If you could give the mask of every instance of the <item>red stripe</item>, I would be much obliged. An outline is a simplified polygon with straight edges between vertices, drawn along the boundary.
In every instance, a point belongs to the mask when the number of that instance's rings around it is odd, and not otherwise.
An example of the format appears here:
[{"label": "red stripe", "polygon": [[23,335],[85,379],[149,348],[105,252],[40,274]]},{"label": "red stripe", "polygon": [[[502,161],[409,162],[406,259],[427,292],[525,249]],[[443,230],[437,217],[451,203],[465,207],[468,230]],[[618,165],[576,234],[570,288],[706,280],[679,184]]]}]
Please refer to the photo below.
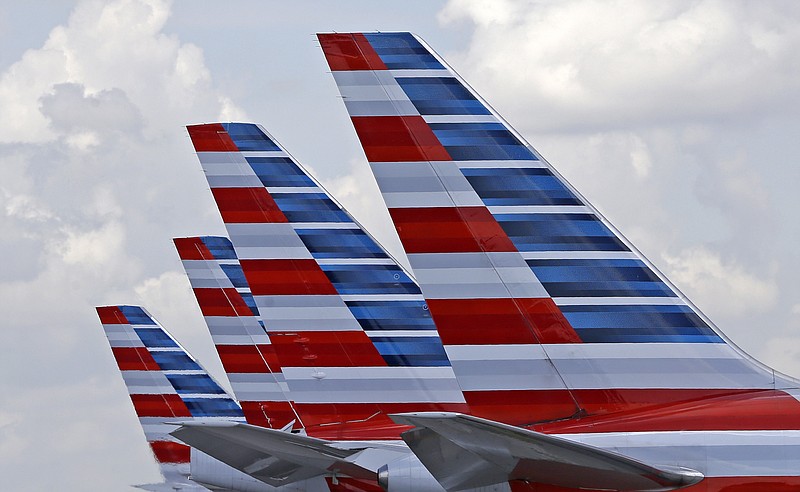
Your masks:
[{"label": "red stripe", "polygon": [[449,412],[468,413],[469,409],[465,403],[345,403],[318,404],[296,403],[295,407],[300,415],[310,436],[331,440],[394,439],[399,439],[400,433],[410,428],[396,424],[388,417],[388,414],[414,412]]},{"label": "red stripe", "polygon": [[552,415],[567,414],[572,415],[576,410],[572,398],[580,405],[580,414],[586,416],[579,420],[571,420],[565,423],[541,424],[548,433],[566,432],[572,422],[582,428],[573,432],[586,431],[583,423],[602,422],[611,414],[623,415],[626,411],[634,414],[651,410],[655,407],[679,404],[690,405],[686,402],[715,398],[736,397],[746,398],[764,390],[676,389],[578,389],[569,391],[565,390],[520,390],[472,391],[465,392],[465,397],[470,405],[470,412],[474,415],[515,425],[529,425],[554,419]]},{"label": "red stripe", "polygon": [[254,188],[212,188],[212,193],[224,222],[229,223],[284,223],[289,222],[266,189],[261,187]]},{"label": "red stripe", "polygon": [[374,50],[363,34],[358,33],[354,34],[317,34],[320,43],[329,66],[332,71],[366,70],[386,70],[386,66]]},{"label": "red stripe", "polygon": [[356,131],[368,160],[372,162],[448,161],[453,160],[428,125],[421,116],[356,116],[351,118]]},{"label": "red stripe", "polygon": [[118,306],[107,306],[103,307],[96,307],[97,313],[102,324],[129,324],[128,320],[121,311]]},{"label": "red stripe", "polygon": [[173,241],[179,254],[180,260],[210,260],[215,258],[200,237],[192,237],[190,238],[174,238]]},{"label": "red stripe", "polygon": [[120,370],[123,371],[160,371],[160,367],[146,348],[142,347],[112,347],[112,352]]},{"label": "red stripe", "polygon": [[282,367],[379,367],[388,365],[364,331],[358,330],[352,331],[313,331],[284,333],[278,332],[270,332],[269,336]]},{"label": "red stripe", "polygon": [[134,394],[130,396],[138,416],[141,417],[192,417],[190,412],[178,394],[162,394],[158,395],[144,394]]},{"label": "red stripe", "polygon": [[[285,401],[242,401],[240,403],[245,417],[248,424],[269,428],[273,428],[280,429],[297,418],[293,411],[289,402]],[[295,428],[299,427],[299,423],[295,423]]]},{"label": "red stripe", "polygon": [[777,477],[773,476],[761,477],[707,477],[699,483],[693,486],[680,490],[688,492],[795,492],[800,489],[800,477],[796,476],[789,476]]},{"label": "red stripe", "polygon": [[254,314],[239,293],[233,288],[195,288],[193,290],[199,306],[204,316],[254,316]]},{"label": "red stripe", "polygon": [[472,415],[515,425],[520,425],[569,418],[574,416],[579,411],[568,390],[503,390],[501,391],[464,391],[464,395]]},{"label": "red stripe", "polygon": [[241,260],[240,263],[253,295],[336,295],[337,291],[314,259],[270,259],[268,260]]},{"label": "red stripe", "polygon": [[325,477],[330,492],[383,492],[383,490],[378,484],[376,480],[370,480],[347,477],[338,477],[337,475],[335,484],[333,477]]},{"label": "red stripe", "polygon": [[419,253],[476,252],[517,252],[516,248],[486,207],[472,207],[394,208],[389,211],[405,250],[408,254]]},{"label": "red stripe", "polygon": [[222,125],[218,123],[213,124],[193,125],[187,126],[188,131],[196,152],[206,152],[210,151],[229,152],[235,152],[239,150]]},{"label": "red stripe", "polygon": [[156,458],[159,463],[190,463],[190,447],[185,445],[169,441],[155,441],[150,443],[151,448]]},{"label": "red stripe", "polygon": [[628,411],[659,405],[718,397],[736,394],[749,394],[757,390],[702,389],[578,389],[571,392],[587,415],[606,414],[615,412]]},{"label": "red stripe", "polygon": [[[513,480],[508,482],[511,492],[577,492],[578,489],[562,487],[553,485],[530,482],[519,480]],[[604,490],[600,489],[580,489],[580,492],[607,492],[608,488]]]},{"label": "red stripe", "polygon": [[[800,477],[794,476],[785,476],[779,477],[769,476],[765,477],[757,476],[747,477],[707,477],[697,484],[680,490],[688,492],[796,492],[800,486]],[[512,492],[577,492],[577,489],[560,487],[549,485],[515,480],[508,482]],[[582,492],[604,492],[599,489],[581,489]]]},{"label": "red stripe", "polygon": [[265,373],[280,372],[280,365],[274,351],[274,348],[270,345],[216,345],[216,348],[226,373]]},{"label": "red stripe", "polygon": [[692,431],[715,430],[731,431],[800,429],[800,403],[794,397],[780,391],[765,390],[734,394],[680,403],[665,404],[602,416],[589,417],[567,422],[542,425],[536,430],[551,433],[679,431]]},{"label": "red stripe", "polygon": [[550,298],[536,299],[518,299],[500,298],[498,299],[428,299],[427,303],[444,345],[477,345],[559,343],[580,343],[580,338]]}]

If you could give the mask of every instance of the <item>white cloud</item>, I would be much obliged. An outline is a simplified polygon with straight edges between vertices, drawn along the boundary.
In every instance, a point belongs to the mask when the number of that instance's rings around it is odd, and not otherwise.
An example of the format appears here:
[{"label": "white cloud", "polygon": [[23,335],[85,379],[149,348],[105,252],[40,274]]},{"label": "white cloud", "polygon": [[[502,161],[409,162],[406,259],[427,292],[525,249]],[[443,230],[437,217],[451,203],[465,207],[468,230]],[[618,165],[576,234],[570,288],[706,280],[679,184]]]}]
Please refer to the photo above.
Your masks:
[{"label": "white cloud", "polygon": [[673,256],[664,255],[663,258],[666,263],[668,276],[683,291],[691,297],[702,300],[701,307],[709,313],[722,313],[739,315],[769,311],[778,301],[779,290],[773,282],[747,272],[743,267],[731,261],[725,261],[717,254],[705,248],[698,247]]},{"label": "white cloud", "polygon": [[[129,112],[135,108],[145,120],[144,130],[153,135],[172,126],[172,117],[205,111],[207,121],[219,117],[223,109],[228,114],[235,112],[233,103],[220,104],[224,96],[212,94],[211,80],[200,48],[161,32],[169,15],[169,2],[162,0],[121,0],[110,2],[87,0],[77,5],[66,25],[54,28],[41,49],[29,50],[0,77],[0,106],[14,118],[0,118],[0,142],[42,142],[52,140],[65,125],[72,129],[80,128],[84,124],[101,125],[103,118],[123,116],[129,120],[136,117]],[[91,105],[81,104],[84,111],[74,112],[63,111],[56,115],[39,109],[39,101],[61,88],[69,87],[71,99],[60,104],[59,110],[81,102],[74,88],[75,83],[82,86],[83,97],[99,108],[85,113]]]},{"label": "white cloud", "polygon": [[[366,162],[359,160],[350,163],[349,173],[326,181],[325,187],[340,204],[385,248],[408,269],[410,268],[400,242],[382,198],[376,182]],[[318,175],[313,169],[308,169],[312,176]]]},{"label": "white cloud", "polygon": [[782,373],[797,376],[800,372],[800,335],[794,335],[796,336],[774,337],[767,340],[764,347],[761,349],[760,354],[764,359],[770,361],[770,366]]},{"label": "white cloud", "polygon": [[25,194],[17,194],[13,195],[6,190],[2,190],[4,196],[5,206],[5,212],[7,216],[19,218],[28,221],[45,221],[54,217],[51,211],[35,197]]},{"label": "white cloud", "polygon": [[126,241],[126,233],[124,227],[119,222],[109,222],[97,229],[86,231],[77,231],[70,228],[65,229],[66,237],[58,248],[58,252],[66,265],[77,264],[91,265],[99,268],[106,268],[124,254],[124,245]]},{"label": "white cloud", "polygon": [[767,110],[794,111],[800,99],[792,97],[787,108],[785,93],[800,90],[800,66],[794,53],[800,36],[800,7],[777,3],[709,0],[652,3],[633,0],[501,1],[487,3],[480,0],[450,0],[439,17],[446,25],[466,20],[476,27],[468,52],[453,61],[479,76],[470,83],[493,88],[494,100],[508,108],[512,119],[524,119],[531,128],[552,130],[580,124],[588,128],[612,128],[631,123],[657,124],[687,117],[697,120],[730,116],[746,106],[754,115]]},{"label": "white cloud", "polygon": [[[174,272],[178,261],[169,238],[176,234],[213,232],[221,228],[210,214],[206,186],[182,126],[190,122],[215,120],[222,115],[246,116],[229,97],[214,88],[201,49],[162,32],[170,10],[169,2],[158,0],[118,0],[107,2],[90,0],[79,2],[64,25],[53,28],[41,48],[29,50],[0,75],[0,184],[0,253],[11,260],[0,274],[0,308],[6,321],[0,335],[0,346],[16,348],[0,357],[0,373],[14,375],[0,381],[0,393],[15,396],[6,402],[22,409],[11,417],[0,414],[0,456],[14,455],[3,463],[16,471],[2,474],[8,489],[117,490],[129,484],[156,479],[141,472],[154,468],[92,306],[143,301],[175,313],[181,338],[212,355],[207,333],[203,338],[202,319],[197,312],[184,330],[180,317],[194,306],[188,284]],[[50,464],[47,474],[31,472],[44,461]]]}]

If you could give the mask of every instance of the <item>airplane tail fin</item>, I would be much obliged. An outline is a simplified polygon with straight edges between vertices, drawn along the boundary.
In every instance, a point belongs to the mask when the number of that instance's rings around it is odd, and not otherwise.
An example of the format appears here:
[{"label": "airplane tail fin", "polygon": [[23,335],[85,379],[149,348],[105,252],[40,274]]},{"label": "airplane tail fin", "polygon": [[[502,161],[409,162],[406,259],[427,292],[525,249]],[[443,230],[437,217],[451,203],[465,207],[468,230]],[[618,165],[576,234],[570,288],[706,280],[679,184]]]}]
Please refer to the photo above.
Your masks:
[{"label": "airplane tail fin", "polygon": [[474,414],[513,423],[524,419],[545,420],[620,410],[723,393],[775,388],[775,374],[738,350],[586,200],[431,49],[411,32],[318,34],[318,38],[452,364]]},{"label": "airplane tail fin", "polygon": [[[174,338],[142,308],[138,306],[119,305],[98,307],[96,309],[117,364],[127,387],[132,402],[148,443],[169,487],[184,487],[176,490],[191,490],[198,485],[186,481],[189,474],[190,448],[168,434],[176,428],[167,422],[228,420],[244,421],[241,408],[209,374],[176,342]],[[158,484],[145,487],[158,487]]]},{"label": "airplane tail fin", "polygon": [[464,409],[464,400],[418,287],[405,271],[321,188],[261,126],[245,123],[215,123],[187,127],[231,240],[233,249],[285,376],[290,395],[307,428],[311,426],[336,422],[368,420],[374,430],[378,419],[394,427],[387,415],[403,408]]},{"label": "airplane tail fin", "polygon": [[224,237],[200,237],[178,238],[173,240],[192,288],[236,397],[241,404],[248,423],[264,427],[280,429],[293,421],[296,428],[302,427],[302,420],[293,407],[287,395],[288,389],[273,345],[258,315],[258,309],[230,240]]}]

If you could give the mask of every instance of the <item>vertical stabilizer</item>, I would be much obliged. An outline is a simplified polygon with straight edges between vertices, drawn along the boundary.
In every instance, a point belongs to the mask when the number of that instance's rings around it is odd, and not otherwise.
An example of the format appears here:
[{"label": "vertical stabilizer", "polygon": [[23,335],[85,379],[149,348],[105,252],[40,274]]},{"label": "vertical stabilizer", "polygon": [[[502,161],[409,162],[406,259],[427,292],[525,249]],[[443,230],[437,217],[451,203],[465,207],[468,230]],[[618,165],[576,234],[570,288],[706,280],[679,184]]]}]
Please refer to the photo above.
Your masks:
[{"label": "vertical stabilizer", "polygon": [[242,123],[193,125],[188,128],[256,306],[280,362],[290,395],[307,428],[321,424],[366,421],[374,430],[378,421],[391,425],[385,414],[412,408],[464,410],[464,400],[418,287],[396,262],[258,125]]},{"label": "vertical stabilizer", "polygon": [[[97,306],[97,312],[148,443],[166,481],[165,487],[174,487],[169,490],[206,490],[189,480],[190,448],[168,435],[176,428],[166,422],[231,420],[244,421],[241,408],[199,364],[140,306]],[[147,485],[145,490],[157,490],[161,485]]]},{"label": "vertical stabilizer", "polygon": [[719,394],[774,388],[774,375],[727,342],[693,306],[434,52],[414,35],[402,32],[318,34],[320,43],[415,274],[425,296],[455,372],[474,414],[514,423],[614,411]]},{"label": "vertical stabilizer", "polygon": [[258,315],[258,310],[232,245],[226,237],[207,237],[174,238],[175,245],[212,338],[235,395],[241,405],[248,423],[270,428],[280,429],[294,422],[295,429],[302,427],[302,421],[290,403],[284,377],[273,346]]}]

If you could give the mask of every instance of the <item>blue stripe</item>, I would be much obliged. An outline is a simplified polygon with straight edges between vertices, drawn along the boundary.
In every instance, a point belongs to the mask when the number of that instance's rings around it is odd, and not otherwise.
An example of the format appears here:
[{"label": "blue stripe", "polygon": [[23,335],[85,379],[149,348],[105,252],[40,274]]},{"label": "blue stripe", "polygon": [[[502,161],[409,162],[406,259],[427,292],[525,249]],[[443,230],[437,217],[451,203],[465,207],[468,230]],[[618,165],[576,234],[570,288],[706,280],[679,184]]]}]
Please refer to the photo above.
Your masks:
[{"label": "blue stripe", "polygon": [[398,366],[431,366],[446,367],[450,364],[439,337],[375,337],[370,339],[378,351],[384,358],[389,365]]},{"label": "blue stripe", "polygon": [[584,343],[724,343],[724,341],[715,335],[704,335],[700,334],[696,335],[656,334],[648,335],[644,334],[616,333],[610,332],[604,333],[582,330],[576,330],[576,331]]},{"label": "blue stripe", "polygon": [[725,343],[689,306],[683,305],[570,305],[560,307],[563,314],[585,343]]},{"label": "blue stripe", "polygon": [[454,160],[537,160],[536,156],[509,131],[502,124],[496,123],[430,123],[429,125],[434,134]]},{"label": "blue stripe", "polygon": [[239,288],[249,288],[247,281],[240,264],[236,263],[237,264],[221,264],[219,265],[234,287]]},{"label": "blue stripe", "polygon": [[161,369],[162,371],[177,370],[188,370],[197,371],[201,370],[200,366],[196,363],[185,353],[176,351],[151,351],[150,353]]},{"label": "blue stripe", "polygon": [[253,316],[258,316],[259,312],[256,303],[252,294],[248,292],[239,292],[240,296],[241,296],[245,303],[249,308]]},{"label": "blue stripe", "polygon": [[441,69],[445,68],[409,33],[373,33],[364,35],[367,40],[386,66],[390,69]]},{"label": "blue stripe", "polygon": [[502,205],[583,205],[580,199],[573,194],[562,182],[547,169],[461,169],[464,175],[487,206]]},{"label": "blue stripe", "polygon": [[315,259],[334,258],[388,258],[388,256],[373,239],[360,229],[296,229],[297,233],[307,248]]},{"label": "blue stripe", "polygon": [[346,303],[352,313],[364,330],[436,330],[425,301],[347,301]]},{"label": "blue stripe", "polygon": [[490,114],[489,110],[453,77],[442,78],[436,77],[398,77],[396,80],[419,112],[423,115],[452,114]]},{"label": "blue stripe", "polygon": [[137,326],[134,330],[145,346],[149,348],[173,348],[179,346],[160,328],[138,328]]},{"label": "blue stripe", "polygon": [[680,304],[658,305],[637,305],[629,304],[627,305],[568,305],[560,306],[560,310],[565,313],[597,312],[598,313],[637,313],[641,312],[648,313],[695,313],[689,306]]},{"label": "blue stripe", "polygon": [[131,325],[157,325],[155,321],[148,316],[140,306],[117,306]]},{"label": "blue stripe", "polygon": [[233,245],[228,238],[216,236],[205,236],[200,239],[212,254],[214,258],[218,260],[237,259]]},{"label": "blue stripe", "polygon": [[350,218],[324,193],[273,193],[272,196],[278,206],[287,218],[290,223],[307,222],[351,222]]},{"label": "blue stripe", "polygon": [[281,149],[270,139],[254,124],[236,123],[223,123],[222,125],[228,133],[230,137],[240,151],[278,151]]},{"label": "blue stripe", "polygon": [[315,187],[316,185],[289,157],[247,157],[246,159],[250,166],[259,178],[265,187]]},{"label": "blue stripe", "polygon": [[183,400],[193,417],[243,417],[242,409],[233,401],[229,399],[221,399],[187,398]]},{"label": "blue stripe", "polygon": [[664,283],[640,260],[584,260],[544,259],[546,260],[526,260],[529,266],[551,296],[557,297],[676,297],[675,293]]},{"label": "blue stripe", "polygon": [[340,295],[371,294],[420,294],[419,287],[396,265],[321,265],[321,268],[326,274]]},{"label": "blue stripe", "polygon": [[178,394],[225,394],[224,390],[212,379],[208,375],[204,374],[184,375],[186,374],[168,374],[166,376]]},{"label": "blue stripe", "polygon": [[437,355],[395,355],[387,354],[382,356],[383,358],[389,366],[410,367],[446,367],[450,366],[450,362],[445,357],[444,359]]}]

